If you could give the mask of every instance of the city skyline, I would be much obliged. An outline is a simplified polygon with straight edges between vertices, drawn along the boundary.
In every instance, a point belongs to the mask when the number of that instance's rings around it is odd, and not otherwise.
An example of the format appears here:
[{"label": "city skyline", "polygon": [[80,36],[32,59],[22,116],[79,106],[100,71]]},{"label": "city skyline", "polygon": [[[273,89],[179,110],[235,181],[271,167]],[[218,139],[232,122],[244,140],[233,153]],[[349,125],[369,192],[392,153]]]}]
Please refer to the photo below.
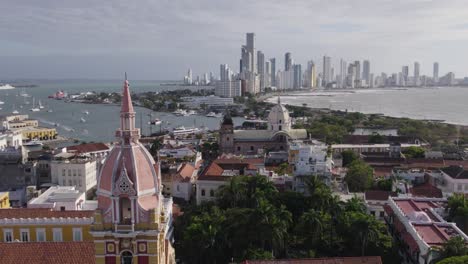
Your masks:
[{"label": "city skyline", "polygon": [[[220,64],[226,63],[237,71],[239,48],[245,41],[245,32],[254,32],[256,36],[256,48],[264,53],[266,58],[276,58],[276,70],[283,69],[285,52],[291,52],[296,64],[306,65],[309,60],[319,62],[325,54],[332,58],[332,66],[337,74],[341,57],[347,62],[369,60],[374,74],[399,72],[403,65],[412,65],[416,61],[420,63],[420,75],[432,76],[434,62],[441,64],[440,75],[453,71],[458,78],[468,75],[464,70],[468,56],[463,52],[468,40],[468,27],[464,21],[468,11],[464,9],[462,1],[446,1],[438,3],[423,1],[407,1],[401,4],[383,0],[374,12],[367,12],[375,3],[371,1],[359,1],[351,6],[345,1],[333,4],[310,1],[299,1],[285,8],[280,2],[260,1],[253,3],[224,3],[214,6],[212,1],[205,1],[197,4],[183,1],[177,2],[142,2],[136,7],[120,1],[113,7],[108,4],[83,1],[72,4],[60,1],[15,1],[5,0],[0,5],[5,14],[0,19],[2,39],[0,43],[0,78],[67,78],[118,79],[122,71],[131,70],[135,79],[179,80],[187,68],[192,68],[195,76],[208,72],[217,72]],[[425,24],[428,20],[436,22],[429,29]],[[283,18],[288,19],[290,23],[284,23]]]}]

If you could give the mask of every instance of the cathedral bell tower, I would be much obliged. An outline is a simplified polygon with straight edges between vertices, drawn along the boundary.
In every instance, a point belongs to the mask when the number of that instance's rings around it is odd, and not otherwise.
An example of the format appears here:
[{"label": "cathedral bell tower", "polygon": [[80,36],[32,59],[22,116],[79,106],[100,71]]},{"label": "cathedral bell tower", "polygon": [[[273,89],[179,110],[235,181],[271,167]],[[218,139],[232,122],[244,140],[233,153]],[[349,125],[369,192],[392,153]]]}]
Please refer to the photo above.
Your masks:
[{"label": "cathedral bell tower", "polygon": [[141,264],[150,263],[172,263],[173,256],[171,232],[165,232],[171,228],[172,199],[161,196],[161,187],[160,168],[146,148],[139,142],[140,136],[140,130],[135,127],[135,112],[133,107],[127,78],[125,78],[123,88],[120,115],[120,127],[115,134],[118,140],[107,157],[100,172],[97,185],[97,201],[98,205],[90,232],[93,236],[95,241],[96,263],[114,264],[118,263],[125,264],[137,263]]},{"label": "cathedral bell tower", "polygon": [[220,128],[219,135],[220,133],[219,145],[222,153],[233,153],[234,151],[234,126],[233,121],[228,110],[227,110],[223,118]]}]

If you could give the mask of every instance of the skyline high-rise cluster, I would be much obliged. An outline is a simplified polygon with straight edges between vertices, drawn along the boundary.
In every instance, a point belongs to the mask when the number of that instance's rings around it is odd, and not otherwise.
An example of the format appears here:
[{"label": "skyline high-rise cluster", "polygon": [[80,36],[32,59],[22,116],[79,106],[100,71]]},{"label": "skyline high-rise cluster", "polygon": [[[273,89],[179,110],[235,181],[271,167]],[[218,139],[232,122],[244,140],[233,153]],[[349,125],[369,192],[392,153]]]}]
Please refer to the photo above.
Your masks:
[{"label": "skyline high-rise cluster", "polygon": [[[274,56],[268,59],[264,53],[256,48],[256,37],[254,33],[246,33],[246,42],[241,47],[241,53],[238,74],[231,70],[227,79],[225,69],[230,67],[224,63],[220,68],[220,77],[216,86],[218,95],[230,97],[248,94],[256,94],[268,88],[283,90],[309,88],[345,89],[352,88],[365,88],[399,86],[455,85],[456,81],[452,71],[441,77],[439,75],[439,62],[434,62],[432,76],[421,75],[421,65],[418,61],[414,62],[413,72],[410,76],[410,65],[403,65],[401,71],[389,74],[385,73],[377,74],[372,73],[371,63],[369,59],[345,61],[341,58],[336,68],[333,67],[333,60],[331,56],[326,55],[322,57],[321,64],[315,64],[313,60],[308,60],[305,68],[298,62],[304,59],[293,60],[293,53],[288,51],[284,53],[284,67],[277,67],[278,62]],[[185,80],[194,83],[208,84],[213,81],[213,77],[193,80],[190,73]]]}]

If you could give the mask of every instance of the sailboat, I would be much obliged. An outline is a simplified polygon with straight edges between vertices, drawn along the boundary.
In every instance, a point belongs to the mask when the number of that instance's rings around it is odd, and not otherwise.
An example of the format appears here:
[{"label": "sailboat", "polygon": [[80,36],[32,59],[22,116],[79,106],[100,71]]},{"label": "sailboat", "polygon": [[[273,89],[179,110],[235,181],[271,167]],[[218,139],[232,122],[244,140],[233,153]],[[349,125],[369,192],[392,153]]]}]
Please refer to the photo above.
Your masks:
[{"label": "sailboat", "polygon": [[0,100],[0,105],[3,105],[4,103],[5,102]]},{"label": "sailboat", "polygon": [[39,105],[39,109],[43,109],[45,107],[41,104],[41,100],[39,100],[38,107]]},{"label": "sailboat", "polygon": [[19,114],[19,111],[17,111],[15,106],[14,104],[12,114]]},{"label": "sailboat", "polygon": [[31,107],[30,111],[34,112],[38,112],[41,110],[37,107],[35,107],[35,99],[33,96],[33,100],[32,109]]}]

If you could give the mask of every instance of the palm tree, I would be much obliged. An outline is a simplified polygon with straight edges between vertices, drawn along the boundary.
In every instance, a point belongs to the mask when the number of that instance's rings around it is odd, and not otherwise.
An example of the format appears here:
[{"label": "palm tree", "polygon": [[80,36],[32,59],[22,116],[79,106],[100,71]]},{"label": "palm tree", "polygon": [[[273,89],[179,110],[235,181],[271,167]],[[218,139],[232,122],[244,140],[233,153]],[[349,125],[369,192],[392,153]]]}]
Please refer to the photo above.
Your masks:
[{"label": "palm tree", "polygon": [[356,212],[365,213],[366,211],[366,206],[364,205],[364,201],[356,196],[354,196],[345,203],[345,210],[348,211],[352,211]]},{"label": "palm tree", "polygon": [[322,236],[323,227],[322,216],[321,212],[312,209],[309,210],[302,215],[300,220],[298,229],[302,234],[302,235],[307,237],[306,240],[309,240],[304,244],[308,244],[312,245],[316,242],[319,237],[321,238]]},{"label": "palm tree", "polygon": [[365,250],[370,242],[374,242],[378,240],[378,236],[380,231],[375,219],[371,216],[360,213],[356,213],[352,212],[351,215],[354,221],[351,225],[351,229],[355,234],[361,248],[361,256],[365,256]]}]

